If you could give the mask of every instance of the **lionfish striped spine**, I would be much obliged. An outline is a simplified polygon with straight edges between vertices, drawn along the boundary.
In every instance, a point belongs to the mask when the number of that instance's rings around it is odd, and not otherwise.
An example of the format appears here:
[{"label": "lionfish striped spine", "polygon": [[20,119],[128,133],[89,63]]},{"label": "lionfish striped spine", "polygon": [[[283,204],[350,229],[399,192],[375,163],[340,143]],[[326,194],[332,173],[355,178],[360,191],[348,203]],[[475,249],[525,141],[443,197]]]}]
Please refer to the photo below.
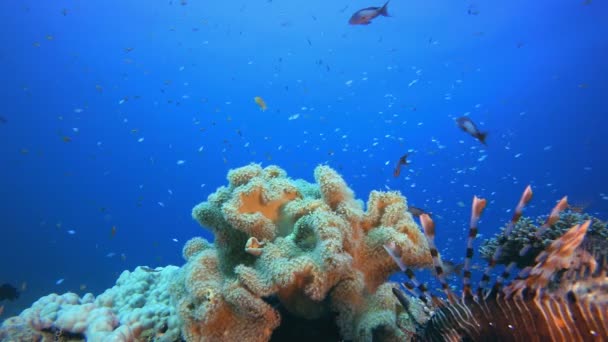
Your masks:
[{"label": "lionfish striped spine", "polygon": [[[529,203],[532,198],[533,194],[531,187],[527,186],[516,207],[514,213],[503,234],[506,237],[510,235],[512,230],[522,216],[524,207]],[[498,245],[485,270],[479,285],[478,293],[485,289],[489,281],[491,272],[496,265],[502,253],[503,246]],[[498,287],[502,287],[503,281],[510,276],[510,271],[508,266],[500,276],[498,276],[495,285]],[[511,268],[516,264],[514,263],[509,267]]]},{"label": "lionfish striped spine", "polygon": [[454,302],[456,300],[453,293],[450,289],[445,276],[443,269],[443,265],[441,260],[437,249],[434,242],[435,231],[435,227],[434,223],[428,214],[424,214],[420,216],[421,224],[422,224],[429,248],[435,270],[435,273],[438,279],[441,284],[442,288],[450,302]]},{"label": "lionfish striped spine", "polygon": [[[463,292],[460,300],[451,292],[445,278],[440,257],[434,242],[435,226],[430,216],[422,214],[420,218],[430,250],[436,274],[447,297],[448,303],[430,294],[419,282],[415,288],[411,285],[407,288],[416,295],[416,289],[424,289],[417,296],[428,305],[434,305],[429,320],[423,324],[418,323],[418,330],[412,339],[420,341],[608,341],[608,264],[605,256],[599,262],[589,253],[580,248],[591,221],[575,225],[537,256],[535,265],[520,272],[519,277],[503,288],[502,284],[508,276],[503,273],[485,294],[483,290],[487,284],[491,270],[500,254],[494,254],[485,271],[476,295],[471,294],[469,266],[464,269],[468,271],[463,278]],[[465,258],[469,265],[473,254],[473,240],[477,234],[477,224],[486,201],[475,197],[473,205]],[[511,221],[504,232],[508,235],[521,216],[524,207],[532,198],[532,190],[528,187],[521,198]],[[559,212],[568,206],[565,197],[555,207],[547,220],[538,230],[548,230],[559,218]],[[410,301],[399,288],[394,288],[393,293],[408,312]],[[399,263],[401,256],[392,243],[385,246],[391,257]],[[415,277],[410,269],[406,273],[411,282]]]},{"label": "lionfish striped spine", "polygon": [[467,245],[465,254],[465,258],[463,276],[463,298],[472,296],[470,281],[471,275],[470,267],[474,251],[473,248],[473,242],[477,235],[478,231],[478,223],[482,213],[487,203],[485,199],[481,199],[475,196],[473,200],[472,210],[470,224],[469,232],[467,240]]},{"label": "lionfish striped spine", "polygon": [[391,242],[383,246],[384,248],[391,257],[397,264],[403,273],[408,277],[409,281],[402,284],[410,293],[419,299],[424,303],[428,303],[431,298],[428,292],[428,290],[425,284],[420,282],[416,279],[414,271],[403,263],[401,254],[398,250],[394,242]]},{"label": "lionfish striped spine", "polygon": [[[550,214],[542,226],[538,228],[535,234],[535,239],[539,239],[542,234],[559,220],[560,213],[568,207],[567,197],[563,197],[555,206],[552,210]],[[505,280],[509,278],[513,269],[514,269],[516,265],[516,261],[511,261],[506,267],[502,273],[497,279],[495,286],[497,288],[501,288]],[[524,256],[528,253],[532,246],[530,241],[523,246],[519,252],[519,256]],[[522,270],[518,276],[520,278],[525,277],[526,270]],[[510,231],[505,230],[504,236],[507,237]],[[502,249],[500,245],[498,249]]]}]

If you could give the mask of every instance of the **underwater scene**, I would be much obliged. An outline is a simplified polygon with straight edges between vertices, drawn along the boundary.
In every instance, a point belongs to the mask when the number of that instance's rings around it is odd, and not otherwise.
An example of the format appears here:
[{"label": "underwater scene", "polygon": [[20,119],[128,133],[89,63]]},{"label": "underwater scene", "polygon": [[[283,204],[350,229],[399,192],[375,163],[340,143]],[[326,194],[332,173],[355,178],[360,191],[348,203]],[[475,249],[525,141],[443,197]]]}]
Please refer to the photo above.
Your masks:
[{"label": "underwater scene", "polygon": [[608,341],[608,105],[608,2],[596,0],[522,1],[440,0],[236,0],[232,1],[144,0],[0,1],[2,43],[0,47],[0,162],[1,168],[0,341],[209,341],[213,342],[312,341]]}]

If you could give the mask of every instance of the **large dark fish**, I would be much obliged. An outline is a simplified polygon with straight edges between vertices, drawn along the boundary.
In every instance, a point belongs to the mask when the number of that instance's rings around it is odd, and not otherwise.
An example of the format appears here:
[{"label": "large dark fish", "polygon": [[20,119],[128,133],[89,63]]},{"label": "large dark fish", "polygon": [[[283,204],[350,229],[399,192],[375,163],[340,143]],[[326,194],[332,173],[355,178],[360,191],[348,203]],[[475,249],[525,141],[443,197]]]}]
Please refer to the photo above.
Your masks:
[{"label": "large dark fish", "polygon": [[[428,293],[426,286],[417,281],[411,269],[403,267],[402,258],[392,243],[385,245],[385,249],[410,278],[409,282],[403,284],[406,288],[428,306],[432,306],[430,317],[425,323],[418,323],[417,331],[412,332],[414,341],[606,341],[608,334],[608,266],[605,261],[606,251],[601,251],[596,255],[591,255],[579,247],[589,227],[590,221],[574,226],[538,255],[535,266],[524,269],[511,284],[503,286],[513,267],[511,263],[501,274],[491,288],[487,289],[491,272],[501,252],[502,245],[494,253],[482,277],[476,292],[472,291],[470,266],[473,254],[473,241],[477,234],[477,224],[487,201],[474,197],[471,224],[467,241],[465,264],[463,270],[463,291],[460,299],[453,293],[446,281],[444,267],[434,242],[435,230],[434,224],[428,215],[421,215],[421,221],[429,247],[437,277],[447,297],[447,302]],[[521,216],[523,208],[533,196],[529,186],[524,193],[505,232],[507,236]],[[559,218],[559,212],[568,206],[564,198],[557,204],[540,230],[549,229]],[[409,312],[412,298],[408,296],[399,288],[394,288],[393,292],[403,307]],[[520,253],[525,253],[531,246],[525,246]]]},{"label": "large dark fish", "polygon": [[13,286],[7,283],[0,285],[0,301],[5,300],[13,301],[19,297],[19,293],[17,289]]},{"label": "large dark fish", "polygon": [[477,139],[483,144],[486,145],[486,144],[485,140],[487,136],[487,132],[481,132],[470,118],[466,117],[460,117],[456,119],[457,124],[461,129]]},{"label": "large dark fish", "polygon": [[349,24],[354,25],[369,25],[373,19],[381,15],[389,17],[387,10],[387,6],[390,0],[381,7],[370,7],[359,10],[353,14],[349,20]]},{"label": "large dark fish", "polygon": [[401,167],[406,165],[408,164],[407,159],[408,155],[407,153],[402,156],[401,156],[396,165],[393,173],[394,177],[398,177],[399,176],[401,171]]}]

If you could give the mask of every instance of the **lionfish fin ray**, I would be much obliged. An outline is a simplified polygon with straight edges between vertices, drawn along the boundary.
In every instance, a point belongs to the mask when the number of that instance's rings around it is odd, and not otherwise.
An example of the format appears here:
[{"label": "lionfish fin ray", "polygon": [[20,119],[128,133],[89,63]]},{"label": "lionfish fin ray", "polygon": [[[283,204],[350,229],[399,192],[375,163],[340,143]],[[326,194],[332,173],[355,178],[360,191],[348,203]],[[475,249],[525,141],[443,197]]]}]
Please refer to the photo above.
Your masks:
[{"label": "lionfish fin ray", "polygon": [[530,268],[526,268],[520,272],[520,277],[524,279],[514,281],[509,287],[509,292],[514,292],[514,290],[519,290],[528,289],[536,293],[538,289],[543,289],[547,287],[553,276],[562,269],[566,269],[570,267],[576,251],[582,242],[590,225],[591,221],[587,220],[582,224],[574,225],[564,234],[559,238],[555,240],[542,252],[536,258],[536,265]]},{"label": "lionfish fin ray", "polygon": [[428,303],[430,300],[430,296],[428,290],[424,284],[419,282],[416,278],[414,273],[403,261],[401,253],[398,249],[395,243],[391,241],[383,246],[386,251],[393,260],[399,267],[403,273],[407,276],[411,283],[405,283],[403,284],[408,290],[411,294],[417,297],[425,303]]},{"label": "lionfish fin ray", "polygon": [[[533,194],[532,188],[529,184],[525,189],[520,198],[510,222],[507,225],[503,231],[503,237],[505,237],[505,242],[501,245],[498,246],[488,262],[481,281],[479,285],[480,288],[485,288],[490,280],[490,275],[497,263],[502,253],[504,246],[508,241],[507,237],[510,235],[513,229],[523,214],[523,210],[527,204],[531,201]],[[515,263],[511,263],[497,278],[492,288],[494,290],[499,290],[502,286],[505,280],[509,278],[511,270],[515,265]]]},{"label": "lionfish fin ray", "polygon": [[454,303],[457,297],[452,293],[446,280],[445,275],[443,264],[440,257],[434,241],[435,235],[435,226],[433,221],[428,214],[422,214],[420,217],[421,225],[422,225],[433,262],[435,274],[441,285],[442,289],[446,295],[450,303]]}]

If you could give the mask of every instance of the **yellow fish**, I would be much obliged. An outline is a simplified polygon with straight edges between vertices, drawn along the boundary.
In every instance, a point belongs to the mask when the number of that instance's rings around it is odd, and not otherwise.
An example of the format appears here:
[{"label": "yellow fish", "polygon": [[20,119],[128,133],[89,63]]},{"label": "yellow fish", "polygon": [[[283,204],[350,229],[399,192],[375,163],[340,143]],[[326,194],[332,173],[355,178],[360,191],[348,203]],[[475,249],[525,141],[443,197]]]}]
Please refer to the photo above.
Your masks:
[{"label": "yellow fish", "polygon": [[255,103],[259,106],[262,111],[265,111],[267,108],[267,106],[265,102],[261,97],[257,96],[254,98]]}]

